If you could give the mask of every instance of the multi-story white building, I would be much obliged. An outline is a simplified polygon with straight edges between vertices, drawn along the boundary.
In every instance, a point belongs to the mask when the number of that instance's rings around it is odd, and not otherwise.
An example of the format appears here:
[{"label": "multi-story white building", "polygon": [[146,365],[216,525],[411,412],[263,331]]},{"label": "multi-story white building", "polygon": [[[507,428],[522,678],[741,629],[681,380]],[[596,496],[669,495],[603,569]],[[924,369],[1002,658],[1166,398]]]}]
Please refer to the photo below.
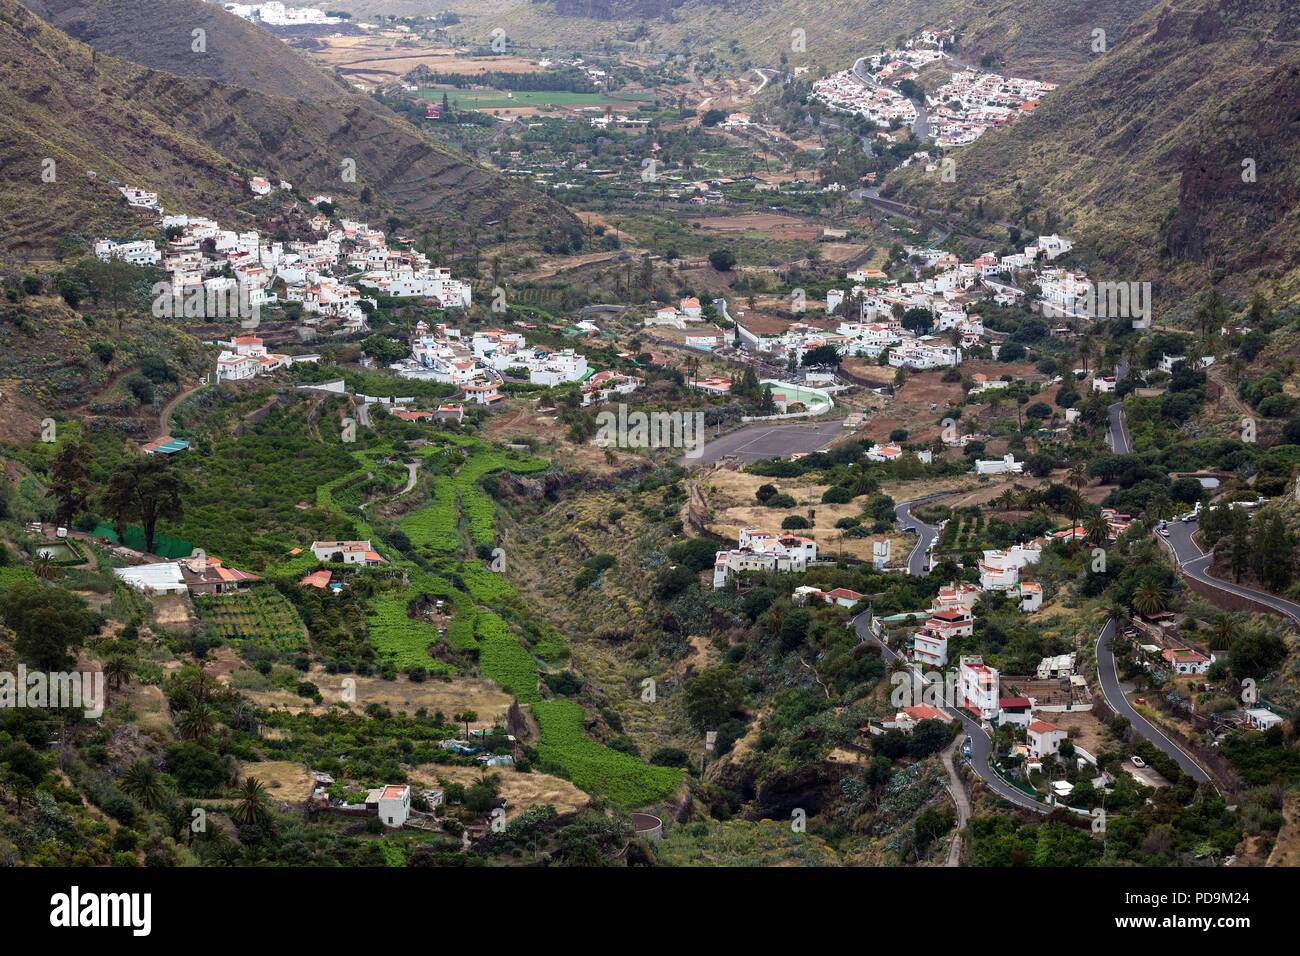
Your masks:
[{"label": "multi-story white building", "polygon": [[1041,556],[1044,539],[1038,538],[1026,543],[1014,545],[1006,550],[985,550],[979,563],[980,587],[984,590],[1008,590],[1019,585],[1019,571],[1029,564],[1036,564]]},{"label": "multi-story white building", "polygon": [[585,356],[572,350],[565,350],[560,352],[548,353],[536,361],[535,365],[530,368],[530,383],[552,386],[581,380],[587,375],[588,367]]},{"label": "multi-story white building", "polygon": [[985,720],[999,713],[999,676],[996,670],[985,665],[980,656],[963,656],[959,663],[958,686],[961,705]]},{"label": "multi-story white building", "polygon": [[918,341],[904,343],[890,349],[888,361],[890,366],[920,370],[944,367],[958,366],[962,360],[961,351],[958,347],[948,344]]},{"label": "multi-story white building", "polygon": [[101,260],[120,259],[134,265],[146,266],[159,264],[163,256],[153,240],[143,240],[119,243],[107,238],[97,240],[94,245],[94,254]]},{"label": "multi-story white building", "polygon": [[1008,474],[1020,474],[1023,470],[1023,463],[1015,460],[1013,455],[1008,452],[1002,459],[988,460],[976,459],[975,464],[975,473],[979,475]]},{"label": "multi-story white building", "polygon": [[722,588],[732,573],[740,571],[801,572],[807,569],[809,563],[817,558],[817,545],[814,540],[791,534],[774,535],[762,530],[750,528],[739,531],[738,548],[728,551],[716,552],[713,587]]}]

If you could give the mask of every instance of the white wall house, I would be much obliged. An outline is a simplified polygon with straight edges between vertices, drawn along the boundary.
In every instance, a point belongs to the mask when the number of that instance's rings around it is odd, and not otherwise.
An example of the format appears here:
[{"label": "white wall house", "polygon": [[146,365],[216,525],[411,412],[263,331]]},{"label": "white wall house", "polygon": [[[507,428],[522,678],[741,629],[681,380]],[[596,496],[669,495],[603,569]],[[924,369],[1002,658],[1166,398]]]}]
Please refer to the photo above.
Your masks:
[{"label": "white wall house", "polygon": [[1058,752],[1060,744],[1067,736],[1067,731],[1057,726],[1044,721],[1036,721],[1029,724],[1026,730],[1029,756],[1034,759],[1039,759]]},{"label": "white wall house", "polygon": [[1008,474],[1019,474],[1023,472],[1023,463],[1016,461],[1012,454],[1008,453],[1002,459],[988,460],[976,459],[975,464],[975,473],[979,475]]},{"label": "white wall house", "polygon": [[923,630],[914,635],[913,642],[913,658],[918,662],[936,668],[946,666],[948,661],[947,650],[947,639],[943,634]]},{"label": "white wall house", "polygon": [[1014,545],[1005,551],[999,550],[985,550],[979,563],[980,587],[984,590],[1008,590],[1017,586],[1019,582],[1019,571],[1028,564],[1036,563],[1041,555],[1042,538],[1027,543]]},{"label": "white wall house", "polygon": [[131,264],[143,266],[155,265],[161,261],[162,255],[154,241],[144,240],[120,243],[110,239],[100,239],[95,242],[94,253],[100,260],[107,261],[114,258],[121,259]]},{"label": "white wall house", "polygon": [[321,541],[313,542],[310,549],[315,557],[321,561],[341,560],[344,564],[359,564],[366,565],[382,563],[382,557],[372,549],[370,540],[363,541]]},{"label": "white wall house", "polygon": [[1019,585],[1019,610],[1024,613],[1031,613],[1038,610],[1042,603],[1043,597],[1042,585],[1037,582],[1022,581]]},{"label": "white wall house", "polygon": [[963,656],[959,663],[959,688],[962,706],[983,718],[990,718],[999,711],[999,676],[997,670],[985,665],[979,656]]},{"label": "white wall house", "polygon": [[1189,648],[1167,648],[1162,651],[1162,659],[1178,674],[1205,674],[1214,660],[1214,656],[1207,657]]},{"label": "white wall house", "polygon": [[380,790],[377,801],[380,820],[387,826],[400,827],[408,820],[410,809],[410,785],[387,785]]}]

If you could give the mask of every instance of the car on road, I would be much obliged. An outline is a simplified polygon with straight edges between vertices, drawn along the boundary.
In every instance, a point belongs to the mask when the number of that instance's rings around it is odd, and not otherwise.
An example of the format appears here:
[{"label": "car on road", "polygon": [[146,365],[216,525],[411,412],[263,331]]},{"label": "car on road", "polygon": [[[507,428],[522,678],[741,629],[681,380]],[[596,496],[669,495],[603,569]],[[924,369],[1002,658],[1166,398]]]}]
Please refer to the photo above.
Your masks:
[{"label": "car on road", "polygon": [[909,525],[903,528],[903,533],[917,533],[917,528],[913,525]]},{"label": "car on road", "polygon": [[1158,528],[1158,533],[1162,536],[1167,538],[1170,534],[1169,530],[1165,527]]},{"label": "car on road", "polygon": [[1134,704],[1138,706],[1146,706],[1147,703],[1144,697],[1139,697],[1134,700]]},{"label": "car on road", "polygon": [[1131,760],[1134,766],[1139,769],[1144,769],[1146,766],[1145,760],[1136,755],[1131,756]]},{"label": "car on road", "polygon": [[962,754],[967,758],[971,757],[972,740],[971,736],[968,735],[962,747]]}]

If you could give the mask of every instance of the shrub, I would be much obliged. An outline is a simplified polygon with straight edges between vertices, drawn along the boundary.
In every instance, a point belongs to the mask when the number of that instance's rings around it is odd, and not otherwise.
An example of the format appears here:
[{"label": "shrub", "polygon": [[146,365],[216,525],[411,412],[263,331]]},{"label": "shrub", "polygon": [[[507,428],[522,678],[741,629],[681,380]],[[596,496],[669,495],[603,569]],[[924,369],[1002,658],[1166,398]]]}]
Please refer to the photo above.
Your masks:
[{"label": "shrub", "polygon": [[822,496],[821,501],[824,503],[848,503],[853,499],[852,490],[839,484],[826,489]]}]

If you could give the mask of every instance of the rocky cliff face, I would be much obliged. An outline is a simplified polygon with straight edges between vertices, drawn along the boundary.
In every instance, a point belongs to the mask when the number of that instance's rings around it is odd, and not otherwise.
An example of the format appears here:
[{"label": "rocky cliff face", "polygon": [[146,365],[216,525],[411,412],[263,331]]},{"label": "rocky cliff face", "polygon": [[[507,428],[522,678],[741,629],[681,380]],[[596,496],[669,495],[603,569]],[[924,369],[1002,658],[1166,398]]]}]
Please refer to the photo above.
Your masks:
[{"label": "rocky cliff face", "polygon": [[649,19],[670,19],[673,10],[683,5],[687,0],[554,0],[554,8],[557,15],[602,20]]},{"label": "rocky cliff face", "polygon": [[1168,231],[1167,244],[1173,255],[1211,268],[1222,267],[1229,271],[1262,270],[1266,276],[1275,276],[1288,259],[1294,260],[1297,249],[1295,218],[1300,207],[1300,169],[1293,154],[1300,137],[1300,57],[1272,72],[1263,84],[1244,93],[1215,112],[1184,154],[1177,209]]}]

